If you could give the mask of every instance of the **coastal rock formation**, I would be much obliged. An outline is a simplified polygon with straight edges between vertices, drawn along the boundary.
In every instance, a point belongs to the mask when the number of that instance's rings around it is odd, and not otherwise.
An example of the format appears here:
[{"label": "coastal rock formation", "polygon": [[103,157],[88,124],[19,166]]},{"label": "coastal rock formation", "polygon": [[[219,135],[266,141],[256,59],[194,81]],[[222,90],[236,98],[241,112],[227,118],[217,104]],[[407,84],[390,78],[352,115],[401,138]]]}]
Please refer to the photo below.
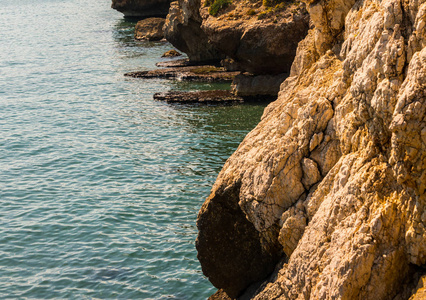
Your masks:
[{"label": "coastal rock formation", "polygon": [[[203,0],[200,12],[202,19],[202,28],[211,43],[220,51],[232,59],[240,66],[241,70],[256,74],[278,74],[288,72],[295,56],[298,43],[306,36],[309,28],[309,16],[303,3],[299,1],[286,1],[268,6],[262,5],[262,1],[251,1],[235,0],[224,9],[220,10],[216,16],[211,15],[211,8],[215,2],[209,6],[209,0]],[[264,5],[269,1],[264,0]]]},{"label": "coastal rock formation", "polygon": [[164,38],[163,28],[165,21],[165,19],[161,18],[148,18],[140,21],[136,24],[135,29],[135,39],[140,40],[158,41]]},{"label": "coastal rock formation", "polygon": [[165,36],[168,41],[175,47],[181,51],[186,53],[191,62],[205,62],[218,61],[223,57],[212,44],[210,44],[206,35],[200,28],[202,20],[199,13],[200,5],[200,0],[180,0],[171,3],[170,8],[164,28]]},{"label": "coastal rock formation", "polygon": [[111,7],[121,12],[127,17],[147,18],[148,17],[164,17],[167,15],[170,5],[171,0],[112,0],[112,4]]},{"label": "coastal rock formation", "polygon": [[232,298],[239,296],[252,284],[263,280],[251,299],[420,299],[424,289],[420,277],[426,273],[426,85],[426,0],[304,0],[314,26],[298,47],[290,75],[282,84],[278,99],[267,107],[260,123],[244,140],[233,155],[227,160],[198,216],[199,235],[196,244],[203,271],[213,284]]},{"label": "coastal rock formation", "polygon": [[188,81],[211,82],[231,82],[238,72],[230,72],[226,71],[222,68],[213,66],[205,65],[207,66],[183,66],[145,71],[140,71],[125,73],[124,75],[129,77],[138,78],[155,78],[172,79],[180,81]]}]

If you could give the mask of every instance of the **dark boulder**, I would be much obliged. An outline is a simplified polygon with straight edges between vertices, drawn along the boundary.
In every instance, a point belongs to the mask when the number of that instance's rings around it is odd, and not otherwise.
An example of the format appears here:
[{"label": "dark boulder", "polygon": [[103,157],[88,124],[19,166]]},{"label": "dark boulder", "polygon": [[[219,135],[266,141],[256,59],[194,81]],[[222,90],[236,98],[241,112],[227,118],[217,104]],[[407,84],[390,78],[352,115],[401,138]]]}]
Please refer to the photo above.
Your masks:
[{"label": "dark boulder", "polygon": [[143,18],[150,17],[164,17],[167,15],[170,5],[171,0],[112,0],[112,4],[111,7],[123,13],[127,17]]}]

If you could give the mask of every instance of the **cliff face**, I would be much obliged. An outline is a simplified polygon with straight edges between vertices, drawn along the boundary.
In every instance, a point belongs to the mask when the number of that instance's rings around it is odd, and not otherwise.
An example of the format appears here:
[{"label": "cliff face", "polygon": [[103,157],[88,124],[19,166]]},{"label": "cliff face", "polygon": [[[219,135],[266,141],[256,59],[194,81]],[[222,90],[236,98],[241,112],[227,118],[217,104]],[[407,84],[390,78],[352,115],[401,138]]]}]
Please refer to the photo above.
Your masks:
[{"label": "cliff face", "polygon": [[112,0],[112,4],[111,7],[123,13],[127,17],[135,17],[142,18],[160,16],[165,17],[168,12],[171,0]]},{"label": "cliff face", "polygon": [[186,53],[191,61],[195,62],[199,62],[219,60],[224,57],[216,48],[216,47],[209,43],[207,35],[202,31],[201,26],[202,20],[199,13],[200,5],[200,0],[180,0],[172,2],[165,24],[164,29],[166,39],[178,49]]},{"label": "cliff face", "polygon": [[165,29],[166,37],[175,47],[188,54],[189,58],[194,61],[198,61],[210,59],[220,59],[226,56],[235,60],[240,70],[250,72],[254,74],[277,74],[288,72],[295,55],[298,42],[306,36],[309,26],[309,17],[304,4],[298,1],[290,1],[268,7],[262,6],[262,0],[257,0],[249,3],[239,0],[230,1],[222,0],[180,0],[172,3],[167,19]]},{"label": "cliff face", "polygon": [[[275,269],[272,275],[255,293],[254,299],[394,299],[408,299],[413,292],[426,262],[426,8],[426,0],[348,0],[304,0],[314,26],[299,45],[289,78],[282,84],[278,99],[267,107],[260,123],[244,140],[234,154],[227,160],[198,216],[199,233],[197,247],[203,271],[216,286],[235,298],[254,282],[263,280]],[[263,269],[259,272],[255,264],[260,264]],[[228,266],[234,256],[233,267]]]},{"label": "cliff face", "polygon": [[[216,2],[220,1],[203,0],[200,11],[203,21],[201,27],[208,37],[209,41],[220,51],[235,61],[241,70],[256,74],[278,74],[288,72],[295,56],[298,43],[305,37],[309,28],[309,16],[303,3],[299,1],[285,1],[280,4],[271,3],[267,6],[262,5],[262,1],[250,1],[234,0],[226,7],[213,16],[209,12]],[[214,2],[209,7],[208,2]],[[263,1],[266,5],[269,1]]]}]

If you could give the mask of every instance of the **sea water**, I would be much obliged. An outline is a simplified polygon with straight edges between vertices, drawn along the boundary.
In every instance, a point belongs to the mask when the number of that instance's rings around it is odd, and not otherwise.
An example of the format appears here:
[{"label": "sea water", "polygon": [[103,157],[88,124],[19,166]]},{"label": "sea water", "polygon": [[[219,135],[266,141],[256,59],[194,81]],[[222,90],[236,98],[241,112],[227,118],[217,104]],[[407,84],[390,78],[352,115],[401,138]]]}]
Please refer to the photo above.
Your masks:
[{"label": "sea water", "polygon": [[222,166],[244,137],[258,123],[264,105],[207,106],[171,105],[152,100],[153,93],[176,89],[213,89],[214,85],[182,83],[170,81],[130,79],[123,76],[124,72],[152,69],[165,51],[173,48],[167,42],[137,42],[133,40],[133,30],[135,23],[124,19],[121,14],[110,8],[111,0],[2,0],[0,7],[0,298],[46,299],[53,298],[98,299],[205,299],[215,290],[202,274],[195,248],[197,213]]}]

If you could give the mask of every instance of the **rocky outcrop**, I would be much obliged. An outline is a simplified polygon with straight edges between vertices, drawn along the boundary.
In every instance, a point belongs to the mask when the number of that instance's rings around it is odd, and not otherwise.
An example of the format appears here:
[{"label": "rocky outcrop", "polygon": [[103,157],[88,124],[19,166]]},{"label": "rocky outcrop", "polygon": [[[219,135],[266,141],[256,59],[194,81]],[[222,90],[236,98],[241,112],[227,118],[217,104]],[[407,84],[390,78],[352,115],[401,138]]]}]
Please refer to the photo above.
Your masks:
[{"label": "rocky outcrop", "polygon": [[145,18],[150,17],[164,17],[167,15],[170,5],[171,0],[112,0],[112,4],[111,7],[121,12],[127,17]]},{"label": "rocky outcrop", "polygon": [[211,82],[231,82],[238,72],[230,72],[226,71],[222,68],[214,66],[204,65],[206,66],[186,66],[170,68],[158,69],[146,71],[140,71],[125,73],[124,75],[129,77],[138,78],[156,78],[171,79],[181,81],[188,81]]},{"label": "rocky outcrop", "polygon": [[244,140],[233,155],[227,160],[198,216],[199,235],[196,244],[203,271],[213,284],[235,298],[254,282],[265,280],[252,299],[408,299],[415,292],[421,296],[422,284],[416,289],[419,276],[425,273],[426,253],[426,0],[349,0],[304,0],[314,26],[298,47],[290,75],[283,83],[277,100],[267,107],[260,123]]},{"label": "rocky outcrop", "polygon": [[148,18],[140,21],[136,24],[135,29],[135,39],[140,40],[158,41],[164,38],[163,28],[165,21],[165,19],[161,18]]},{"label": "rocky outcrop", "polygon": [[172,2],[164,28],[166,39],[174,46],[181,51],[186,53],[192,62],[205,62],[218,61],[223,57],[212,44],[210,44],[206,35],[200,28],[202,20],[199,13],[200,5],[200,0],[180,0],[178,1]]},{"label": "rocky outcrop", "polygon": [[211,43],[224,54],[233,59],[240,66],[241,70],[256,74],[278,74],[288,72],[295,56],[298,43],[306,36],[309,26],[309,16],[303,3],[299,1],[286,1],[274,6],[269,6],[262,5],[262,1],[249,1],[235,0],[225,9],[220,10],[216,16],[212,16],[209,9],[208,0],[203,0],[200,12],[202,19],[202,28]]}]

